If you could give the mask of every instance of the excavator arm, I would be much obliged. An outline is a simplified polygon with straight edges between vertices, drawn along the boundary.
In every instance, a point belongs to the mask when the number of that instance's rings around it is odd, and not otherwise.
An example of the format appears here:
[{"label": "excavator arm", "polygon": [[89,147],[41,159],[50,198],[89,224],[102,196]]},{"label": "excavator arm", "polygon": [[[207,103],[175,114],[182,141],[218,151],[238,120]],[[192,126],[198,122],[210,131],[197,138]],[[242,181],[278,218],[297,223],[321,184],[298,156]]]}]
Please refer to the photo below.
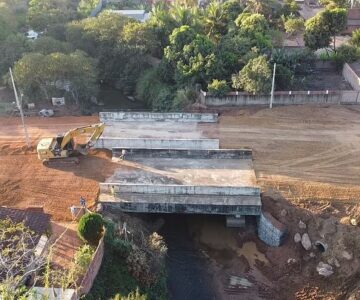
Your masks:
[{"label": "excavator arm", "polygon": [[104,131],[105,127],[105,123],[100,123],[91,125],[88,126],[80,127],[73,129],[70,130],[64,134],[60,147],[62,148],[60,149],[65,149],[66,145],[74,138],[81,135],[86,134],[92,133],[91,137],[89,138],[85,144],[77,145],[78,151],[83,152],[94,145],[94,144],[100,137]]}]

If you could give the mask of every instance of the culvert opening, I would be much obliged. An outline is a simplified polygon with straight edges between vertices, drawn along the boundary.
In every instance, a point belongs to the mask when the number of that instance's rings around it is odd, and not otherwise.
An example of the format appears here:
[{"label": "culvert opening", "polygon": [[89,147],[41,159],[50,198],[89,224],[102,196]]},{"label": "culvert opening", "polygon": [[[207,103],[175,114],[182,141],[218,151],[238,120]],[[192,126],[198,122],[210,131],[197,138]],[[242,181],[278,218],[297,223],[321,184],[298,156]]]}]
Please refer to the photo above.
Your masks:
[{"label": "culvert opening", "polygon": [[316,241],[315,244],[316,248],[322,253],[324,253],[327,249],[327,245],[324,243],[320,241]]}]

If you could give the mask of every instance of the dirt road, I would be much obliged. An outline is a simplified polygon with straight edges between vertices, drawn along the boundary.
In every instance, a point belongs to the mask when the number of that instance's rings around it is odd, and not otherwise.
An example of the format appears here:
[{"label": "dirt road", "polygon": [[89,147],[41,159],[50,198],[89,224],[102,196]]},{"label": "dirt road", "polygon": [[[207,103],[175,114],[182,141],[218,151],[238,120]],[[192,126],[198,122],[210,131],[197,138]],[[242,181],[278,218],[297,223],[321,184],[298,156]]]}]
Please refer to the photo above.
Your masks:
[{"label": "dirt road", "polygon": [[248,109],[224,114],[220,119],[218,130],[215,134],[207,132],[209,136],[220,137],[220,143],[222,148],[230,148],[249,147],[253,149],[254,165],[258,180],[264,190],[269,188],[278,190],[287,198],[299,202],[313,199],[353,202],[360,198],[360,107],[350,106],[331,106],[327,107],[311,106],[293,106],[291,107],[278,107],[271,110],[267,109]]},{"label": "dirt road", "polygon": [[[249,147],[254,149],[254,165],[260,185],[266,190],[280,191],[285,197],[305,207],[316,209],[318,200],[331,200],[337,203],[353,203],[360,197],[360,108],[352,106],[331,106],[327,107],[311,106],[293,106],[291,107],[279,107],[272,110],[250,108],[222,113],[219,124],[199,124],[196,129],[204,137],[220,138],[222,148]],[[38,160],[34,151],[26,150],[20,118],[0,118],[0,205],[23,207],[30,205],[43,205],[46,211],[52,214],[55,220],[70,219],[69,206],[78,204],[80,195],[87,197],[90,204],[94,204],[98,191],[97,181],[103,181],[119,166],[111,162],[109,153],[97,152],[87,157],[83,157],[79,166],[64,167],[57,169],[44,167]],[[51,119],[31,118],[26,119],[34,147],[39,138],[65,131],[71,128],[98,122],[98,117],[60,117]],[[182,132],[180,123],[177,131]],[[163,136],[160,130],[157,135]],[[144,130],[142,126],[139,134]]]}]

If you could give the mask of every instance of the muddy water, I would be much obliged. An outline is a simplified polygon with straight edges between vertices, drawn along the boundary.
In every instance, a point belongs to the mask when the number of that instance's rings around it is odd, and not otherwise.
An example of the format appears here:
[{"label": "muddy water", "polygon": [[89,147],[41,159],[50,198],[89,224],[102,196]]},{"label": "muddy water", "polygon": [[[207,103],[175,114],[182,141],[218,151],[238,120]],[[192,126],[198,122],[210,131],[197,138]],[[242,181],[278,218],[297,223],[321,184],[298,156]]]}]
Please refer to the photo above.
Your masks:
[{"label": "muddy water", "polygon": [[170,294],[170,299],[179,300],[206,300],[217,299],[215,294],[212,275],[209,270],[209,263],[196,246],[191,233],[191,223],[198,217],[182,215],[163,215],[165,223],[160,232],[165,239],[168,246],[167,268],[168,274],[168,287]]}]

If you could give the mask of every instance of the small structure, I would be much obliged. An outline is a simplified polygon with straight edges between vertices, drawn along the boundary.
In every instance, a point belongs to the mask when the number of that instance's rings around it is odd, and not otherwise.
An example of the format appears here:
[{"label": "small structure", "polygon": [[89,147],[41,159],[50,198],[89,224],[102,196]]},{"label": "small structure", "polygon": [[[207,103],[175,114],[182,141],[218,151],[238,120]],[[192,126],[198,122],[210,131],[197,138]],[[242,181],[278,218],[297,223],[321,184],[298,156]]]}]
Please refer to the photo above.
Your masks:
[{"label": "small structure", "polygon": [[360,8],[351,8],[348,10],[347,25],[347,26],[343,34],[352,34],[353,31],[359,28],[360,28]]},{"label": "small structure", "polygon": [[38,32],[37,34],[37,32],[33,30],[30,30],[25,33],[27,34],[25,34],[28,39],[32,40],[36,40],[38,38],[39,34]]},{"label": "small structure", "polygon": [[151,14],[146,12],[145,10],[112,10],[112,12],[126,16],[130,18],[135,19],[141,22],[144,22],[148,20],[149,19]]}]

